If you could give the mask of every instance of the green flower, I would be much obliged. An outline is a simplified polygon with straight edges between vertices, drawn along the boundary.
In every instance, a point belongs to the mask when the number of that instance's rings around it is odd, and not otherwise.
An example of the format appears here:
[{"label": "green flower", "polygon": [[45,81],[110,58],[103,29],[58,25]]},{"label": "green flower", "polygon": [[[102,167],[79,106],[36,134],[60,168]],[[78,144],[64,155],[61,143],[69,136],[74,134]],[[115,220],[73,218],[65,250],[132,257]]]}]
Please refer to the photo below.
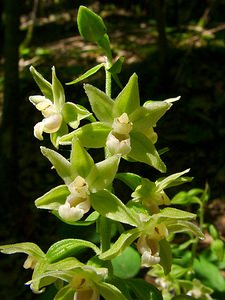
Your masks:
[{"label": "green flower", "polygon": [[[133,200],[131,201],[140,202],[148,209],[151,214],[157,213],[160,211],[159,206],[164,205],[170,205],[170,200],[166,193],[165,193],[164,189],[181,184],[187,181],[191,181],[191,178],[180,177],[189,171],[189,169],[185,170],[185,171],[173,174],[165,178],[160,179],[155,182],[153,182],[146,178],[140,178],[141,184],[137,186],[135,190],[132,194]],[[125,172],[124,177],[128,180],[132,180],[132,174],[126,174]],[[123,175],[121,173],[120,178],[122,179]]]},{"label": "green flower", "polygon": [[[65,239],[60,241],[59,241],[52,245],[45,254],[36,244],[28,242],[0,246],[0,251],[5,254],[24,253],[28,255],[28,256],[23,265],[26,270],[30,268],[33,270],[32,277],[30,281],[25,284],[30,285],[31,290],[35,293],[40,293],[44,291],[45,287],[55,282],[58,278],[61,279],[60,277],[55,276],[57,272],[59,275],[60,273],[67,272],[73,269],[82,267],[85,265],[72,256],[76,255],[76,253],[80,253],[81,249],[89,248],[93,250],[98,255],[100,251],[97,246],[96,246],[90,242],[78,239]],[[106,275],[106,269],[99,269],[99,271],[103,272],[103,270]]]},{"label": "green flower", "polygon": [[116,97],[115,101],[100,90],[91,85],[87,84],[84,87],[91,105],[92,110],[97,118],[100,122],[95,122],[84,126],[66,135],[60,139],[60,143],[67,144],[71,142],[73,136],[77,136],[81,141],[82,145],[89,148],[97,148],[106,146],[111,154],[118,154],[128,159],[145,163],[150,165],[163,172],[167,169],[155,148],[154,144],[157,140],[157,136],[153,129],[158,121],[171,106],[173,101],[179,100],[179,97],[162,101],[146,101],[143,106],[140,106],[140,102],[138,84],[138,79],[136,74],[134,74],[119,95]]},{"label": "green flower", "polygon": [[35,95],[29,97],[30,102],[41,112],[44,118],[34,126],[34,136],[40,140],[43,140],[43,133],[50,133],[51,140],[56,147],[58,147],[58,141],[60,137],[68,132],[68,128],[67,124],[74,129],[78,127],[81,120],[91,116],[91,113],[89,112],[83,107],[70,102],[65,102],[65,95],[63,87],[56,75],[55,68],[52,68],[52,83],[50,83],[42,77],[40,73],[36,71],[34,67],[31,67],[30,70],[43,95]]},{"label": "green flower", "polygon": [[112,183],[118,168],[120,157],[117,155],[113,156],[95,164],[92,158],[88,153],[81,145],[78,139],[74,138],[72,142],[72,147],[69,161],[53,150],[42,147],[41,148],[42,153],[50,160],[60,177],[64,180],[65,184],[54,188],[44,195],[36,200],[35,203],[38,208],[41,208],[53,210],[60,218],[67,222],[74,222],[79,220],[91,209],[91,195],[105,189]]},{"label": "green flower", "polygon": [[[120,215],[116,213],[107,216],[116,221],[125,222],[126,224],[129,217],[131,220],[130,213],[135,220],[136,218],[136,226],[134,223],[135,228],[122,233],[116,242],[112,245],[110,249],[100,255],[100,258],[104,260],[111,259],[118,255],[127,247],[137,239],[137,248],[141,255],[141,265],[144,267],[149,267],[157,263],[161,264],[164,270],[165,274],[169,273],[171,268],[172,260],[170,245],[166,238],[172,233],[181,232],[190,232],[201,238],[204,238],[204,236],[198,227],[190,221],[197,217],[194,214],[173,208],[165,208],[152,216],[147,216],[147,213],[143,218],[143,210],[138,211],[136,206],[136,210],[127,210],[123,209],[123,215],[120,213]],[[122,204],[120,204],[120,212],[122,211]]]}]

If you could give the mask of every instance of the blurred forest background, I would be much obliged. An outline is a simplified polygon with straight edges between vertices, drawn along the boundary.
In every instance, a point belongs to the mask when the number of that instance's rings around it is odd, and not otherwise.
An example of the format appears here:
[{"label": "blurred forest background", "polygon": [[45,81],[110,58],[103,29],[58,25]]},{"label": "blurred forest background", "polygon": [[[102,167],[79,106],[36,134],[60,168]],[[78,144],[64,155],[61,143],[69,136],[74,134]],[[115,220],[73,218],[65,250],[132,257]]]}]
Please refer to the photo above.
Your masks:
[{"label": "blurred forest background", "polygon": [[[33,137],[33,127],[42,117],[28,101],[28,96],[40,93],[28,70],[31,64],[50,81],[51,77],[51,67],[55,65],[58,77],[63,84],[70,81],[103,59],[94,45],[87,43],[79,36],[75,20],[79,5],[86,5],[102,16],[106,24],[115,55],[124,55],[126,59],[120,77],[124,86],[134,71],[138,74],[142,100],[160,100],[181,95],[181,98],[158,124],[157,131],[159,138],[157,149],[166,147],[170,149],[162,157],[168,167],[168,174],[191,168],[190,174],[195,179],[189,184],[181,188],[186,189],[196,187],[203,188],[208,183],[210,190],[210,201],[206,211],[208,220],[218,227],[222,236],[225,236],[225,79],[225,0],[142,0],[138,1],[132,0],[73,1],[69,0],[0,0],[1,17],[0,22],[0,116],[1,120],[0,137],[0,205],[0,240],[1,244],[29,241],[37,243],[45,250],[54,242],[61,238],[79,236],[79,228],[75,229],[59,223],[54,216],[45,211],[38,211],[34,206],[34,200],[59,183],[47,160],[40,155],[39,144],[50,146],[47,140],[41,143]],[[23,285],[29,278],[30,273],[21,267],[25,258],[23,254],[8,257],[0,255],[0,299],[51,299],[51,288],[46,295],[34,295]],[[74,86],[65,86],[67,100],[78,103],[86,101],[81,83]],[[100,72],[90,78],[90,83],[100,88],[104,87],[104,74]],[[144,170],[144,176],[154,180],[159,174],[147,166]],[[143,171],[143,165],[134,164],[138,172]],[[120,91],[115,87],[114,96]]]}]

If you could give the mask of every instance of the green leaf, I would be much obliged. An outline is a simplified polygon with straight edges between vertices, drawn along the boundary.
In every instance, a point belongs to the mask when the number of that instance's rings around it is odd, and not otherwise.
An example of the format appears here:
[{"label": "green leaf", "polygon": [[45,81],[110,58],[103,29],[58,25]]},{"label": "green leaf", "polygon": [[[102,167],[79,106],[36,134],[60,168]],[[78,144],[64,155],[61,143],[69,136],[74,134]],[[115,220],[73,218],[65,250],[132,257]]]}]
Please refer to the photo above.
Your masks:
[{"label": "green leaf", "polygon": [[109,125],[112,124],[113,120],[112,112],[114,103],[114,101],[102,91],[89,84],[85,84],[84,87],[93,111],[97,118],[101,121]]},{"label": "green leaf", "polygon": [[91,242],[79,239],[66,239],[59,241],[52,245],[48,250],[46,254],[46,258],[49,263],[53,263],[63,259],[67,257],[70,257],[75,255],[82,250],[86,248],[91,248],[97,254],[101,253],[100,252],[99,248],[92,243]]},{"label": "green leaf", "polygon": [[164,274],[166,275],[171,271],[172,259],[172,255],[171,248],[169,242],[165,239],[163,239],[159,241],[160,249],[160,254],[159,252],[160,258],[160,264],[163,268],[164,270]]},{"label": "green leaf", "polygon": [[131,278],[136,276],[140,269],[141,263],[140,254],[135,249],[131,247],[127,247],[120,255],[116,257],[112,260],[113,272],[114,275],[120,278],[125,279]]},{"label": "green leaf", "polygon": [[194,269],[198,276],[201,280],[203,284],[204,284],[208,287],[210,287],[215,290],[222,292],[225,292],[225,280],[222,275],[220,271],[216,265],[210,262],[209,261],[208,259],[203,257],[203,255],[200,255],[197,260],[196,258],[194,261]]},{"label": "green leaf", "polygon": [[187,221],[181,220],[177,220],[176,222],[172,221],[171,222],[167,222],[167,228],[168,228],[170,232],[175,232],[173,233],[180,232],[190,232],[194,234],[201,239],[204,239],[205,237],[204,235],[198,226],[193,223]]},{"label": "green leaf", "polygon": [[86,7],[84,6],[80,6],[78,12],[77,18],[78,28],[81,36],[88,41],[95,42],[102,38],[106,31],[106,28],[102,18]]},{"label": "green leaf", "polygon": [[44,96],[52,101],[53,101],[53,98],[52,87],[51,83],[44,79],[42,75],[32,66],[30,67],[30,71],[35,81],[39,87]]},{"label": "green leaf", "polygon": [[44,147],[41,147],[41,151],[44,156],[48,158],[48,159],[52,164],[56,170],[59,176],[64,180],[66,184],[71,182],[72,180],[72,174],[71,165],[67,159],[66,159],[61,155],[55,151]]},{"label": "green leaf", "polygon": [[62,108],[65,102],[65,95],[64,90],[62,85],[58,79],[56,75],[55,68],[56,67],[52,67],[52,87],[54,103],[59,112]]},{"label": "green leaf", "polygon": [[106,70],[113,74],[119,74],[121,72],[122,66],[123,63],[125,58],[124,56],[120,56],[113,64],[109,69]]},{"label": "green leaf", "polygon": [[150,284],[142,279],[129,279],[125,281],[129,286],[131,290],[135,293],[136,297],[136,299],[141,300],[163,300],[162,296],[160,292],[155,286]]},{"label": "green leaf", "polygon": [[130,187],[133,191],[134,190],[141,184],[141,180],[142,180],[141,176],[138,175],[133,173],[128,173],[128,172],[126,173],[120,173],[116,174],[116,178],[120,180]]},{"label": "green leaf", "polygon": [[44,258],[45,256],[44,252],[39,248],[36,244],[28,242],[23,242],[25,243],[20,243],[5,245],[1,245],[0,247],[1,253],[7,254],[22,253],[33,256],[37,258]]},{"label": "green leaf", "polygon": [[144,106],[139,108],[133,112],[130,116],[130,120],[133,122],[134,130],[143,131],[151,127],[154,127],[159,119],[160,119],[171,106],[171,104],[161,101],[154,101],[147,107]]},{"label": "green leaf", "polygon": [[195,214],[181,210],[174,208],[173,208],[168,207],[161,210],[160,212],[161,213],[155,214],[156,218],[164,218],[181,219],[186,220],[190,219],[194,219],[196,218],[196,214]]},{"label": "green leaf", "polygon": [[78,139],[75,137],[74,136],[72,143],[72,148],[70,157],[70,161],[72,170],[73,173],[74,171],[74,177],[78,175],[84,178],[86,178],[90,172],[90,171],[94,166],[94,162],[92,158],[89,154],[83,147],[80,143]]},{"label": "green leaf", "polygon": [[119,156],[115,155],[115,156],[110,157],[100,162],[95,164],[91,170],[87,178],[87,181],[92,192],[97,192],[95,191],[101,190],[107,187],[111,184],[115,177],[116,172],[117,172],[120,160]]},{"label": "green leaf", "polygon": [[61,185],[52,189],[48,192],[42,196],[35,200],[35,204],[37,208],[53,210],[57,210],[59,206],[65,203],[67,197],[70,193],[66,185]]},{"label": "green leaf", "polygon": [[65,84],[69,85],[75,84],[89,77],[94,74],[101,68],[104,66],[104,63],[100,63],[102,64],[99,64],[90,69],[82,75],[76,79],[68,83]]},{"label": "green leaf", "polygon": [[130,134],[131,140],[131,152],[127,155],[136,161],[137,161],[145,163],[153,167],[161,172],[165,172],[166,171],[166,167],[159,155],[152,142],[143,134],[139,132],[133,132],[133,130]]},{"label": "green leaf", "polygon": [[213,240],[211,244],[211,249],[212,251],[216,256],[218,260],[222,261],[224,257],[225,247],[224,242],[222,240],[218,239],[214,240]]},{"label": "green leaf", "polygon": [[168,188],[175,185],[173,183],[180,177],[188,172],[189,172],[190,169],[187,169],[183,171],[178,173],[173,174],[165,178],[161,179],[157,181],[156,182],[157,190],[160,191],[166,189],[164,188]]},{"label": "green leaf", "polygon": [[63,118],[64,120],[67,124],[74,129],[76,129],[79,125],[81,120],[90,116],[91,116],[91,113],[85,108],[81,106],[70,102],[66,102],[63,106],[62,111]]},{"label": "green leaf", "polygon": [[89,148],[100,148],[105,146],[107,137],[110,131],[110,128],[103,123],[101,122],[93,122],[95,123],[87,124],[72,132],[64,136],[60,139],[60,144],[66,145],[71,144],[73,137],[77,137],[80,141],[83,146]]},{"label": "green leaf", "polygon": [[131,245],[140,235],[141,234],[138,228],[133,228],[135,229],[132,229],[122,233],[115,243],[111,245],[110,249],[105,252],[101,254],[100,254],[99,258],[105,260],[110,260],[121,254],[126,248],[127,247]]},{"label": "green leaf", "polygon": [[137,214],[136,216],[129,211],[129,210],[117,197],[107,190],[102,190],[97,192],[90,195],[92,205],[94,209],[100,213],[100,215],[106,216],[106,217],[116,221],[128,224],[135,226],[137,226],[139,222]]},{"label": "green leaf", "polygon": [[137,109],[140,105],[139,91],[138,84],[138,78],[136,74],[134,73],[130,78],[127,84],[117,97],[116,97],[114,106],[113,111],[113,115],[117,117],[121,116],[125,111],[128,115],[130,114]]},{"label": "green leaf", "polygon": [[124,296],[123,295],[119,289],[113,285],[105,282],[99,282],[97,283],[96,284],[97,288],[100,293],[104,298],[106,300],[126,300],[128,299]]},{"label": "green leaf", "polygon": [[107,33],[106,33],[97,41],[97,45],[102,49],[106,56],[109,62],[110,61],[112,60],[112,54],[111,50],[109,37]]},{"label": "green leaf", "polygon": [[171,204],[180,205],[185,205],[193,203],[197,203],[200,204],[201,202],[201,201],[198,197],[194,196],[191,196],[188,192],[182,191],[178,193],[171,199]]}]

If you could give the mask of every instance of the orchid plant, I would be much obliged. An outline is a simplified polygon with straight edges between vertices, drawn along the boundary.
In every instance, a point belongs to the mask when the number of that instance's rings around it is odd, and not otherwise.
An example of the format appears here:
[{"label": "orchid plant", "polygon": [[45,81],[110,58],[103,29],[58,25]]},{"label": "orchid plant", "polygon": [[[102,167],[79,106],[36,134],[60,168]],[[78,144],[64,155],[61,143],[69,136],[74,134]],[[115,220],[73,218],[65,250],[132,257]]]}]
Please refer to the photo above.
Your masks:
[{"label": "orchid plant", "polygon": [[[158,101],[149,100],[140,105],[138,76],[134,73],[123,88],[118,76],[121,70],[124,58],[113,59],[109,38],[102,18],[86,7],[80,6],[77,18],[79,32],[84,39],[90,42],[95,42],[104,54],[105,61],[89,70],[68,84],[75,84],[88,78],[103,67],[106,75],[105,92],[90,84],[84,84],[84,89],[90,104],[92,112],[79,104],[67,102],[62,84],[57,77],[55,67],[52,68],[52,82],[47,81],[32,65],[30,70],[43,95],[30,96],[29,101],[42,113],[43,119],[34,126],[34,136],[42,141],[49,134],[55,150],[41,147],[41,152],[49,161],[62,180],[62,184],[53,188],[35,201],[36,208],[49,210],[61,221],[73,226],[88,226],[95,223],[99,239],[96,243],[83,239],[67,239],[61,240],[50,246],[45,254],[36,244],[29,242],[0,246],[1,252],[6,254],[21,253],[28,255],[23,267],[33,269],[32,277],[28,284],[34,293],[42,293],[48,285],[56,285],[55,300],[96,300],[102,298],[107,300],[162,299],[161,292],[153,285],[137,275],[142,267],[147,271],[154,266],[161,266],[165,276],[170,273],[172,262],[171,241],[177,232],[187,233],[201,239],[205,237],[194,221],[197,215],[180,209],[168,207],[171,203],[165,189],[190,181],[190,177],[185,176],[188,170],[160,178],[154,182],[137,174],[119,171],[121,159],[127,163],[138,162],[154,168],[163,173],[166,173],[166,166],[160,157],[160,153],[155,146],[157,139],[155,128],[159,120],[180,97]],[[116,179],[131,189],[130,200],[126,202],[118,197],[114,185]],[[105,157],[102,161],[95,162],[89,151],[92,147],[104,149]],[[58,147],[70,146],[70,158],[66,158],[58,152]],[[112,79],[122,90],[115,99],[112,98]],[[77,254],[90,249],[87,261],[79,261]],[[125,266],[125,272],[121,275],[121,258]],[[133,262],[126,262],[126,254]],[[188,295],[193,295],[194,291],[191,287]]]}]

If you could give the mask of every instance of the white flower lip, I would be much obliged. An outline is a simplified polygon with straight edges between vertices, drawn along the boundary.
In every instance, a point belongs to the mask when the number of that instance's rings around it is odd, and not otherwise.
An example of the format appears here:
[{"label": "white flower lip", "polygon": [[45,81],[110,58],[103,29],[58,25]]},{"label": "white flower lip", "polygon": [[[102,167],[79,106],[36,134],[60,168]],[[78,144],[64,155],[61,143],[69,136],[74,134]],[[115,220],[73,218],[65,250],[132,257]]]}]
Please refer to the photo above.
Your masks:
[{"label": "white flower lip", "polygon": [[74,180],[74,181],[69,184],[68,187],[70,194],[67,198],[65,204],[61,205],[59,208],[58,212],[61,218],[65,219],[67,221],[77,221],[81,219],[85,213],[89,211],[91,206],[89,198],[89,194],[88,185],[84,178],[80,177],[82,176],[77,176]]},{"label": "white flower lip", "polygon": [[62,116],[57,110],[55,106],[52,102],[52,101],[48,99],[44,96],[30,96],[29,99],[42,114],[45,117],[42,121],[37,123],[34,127],[34,136],[40,140],[43,140],[43,132],[49,133],[53,133],[58,131],[61,126],[63,120]]},{"label": "white flower lip", "polygon": [[131,146],[129,134],[128,137],[128,138],[120,140],[114,135],[112,131],[111,131],[108,136],[107,138],[106,145],[110,152],[112,154],[126,155],[131,151]]},{"label": "white flower lip", "polygon": [[61,125],[62,121],[62,116],[59,114],[54,114],[47,117],[42,120],[42,121],[37,123],[34,127],[34,136],[40,140],[43,140],[43,132],[49,133],[53,133],[58,131]]}]

